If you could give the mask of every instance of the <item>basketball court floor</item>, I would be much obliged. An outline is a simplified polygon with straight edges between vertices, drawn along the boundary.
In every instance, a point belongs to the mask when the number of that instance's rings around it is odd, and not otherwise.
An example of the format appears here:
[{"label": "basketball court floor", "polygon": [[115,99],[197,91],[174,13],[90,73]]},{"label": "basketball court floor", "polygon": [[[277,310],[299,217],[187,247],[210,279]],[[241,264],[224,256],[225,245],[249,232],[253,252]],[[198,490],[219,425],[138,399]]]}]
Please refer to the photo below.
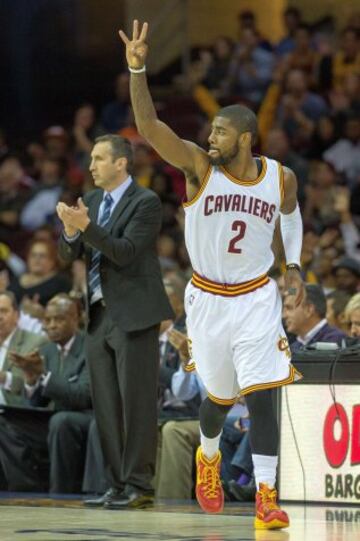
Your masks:
[{"label": "basketball court floor", "polygon": [[145,510],[121,511],[87,510],[83,507],[81,500],[44,498],[25,495],[12,495],[3,493],[0,498],[0,541],[111,541],[116,540],[139,541],[254,541],[360,541],[360,507],[352,507],[284,505],[291,517],[291,525],[289,529],[280,531],[253,531],[252,505],[227,504],[222,515],[206,515],[202,513],[195,502],[159,502],[154,508]]}]

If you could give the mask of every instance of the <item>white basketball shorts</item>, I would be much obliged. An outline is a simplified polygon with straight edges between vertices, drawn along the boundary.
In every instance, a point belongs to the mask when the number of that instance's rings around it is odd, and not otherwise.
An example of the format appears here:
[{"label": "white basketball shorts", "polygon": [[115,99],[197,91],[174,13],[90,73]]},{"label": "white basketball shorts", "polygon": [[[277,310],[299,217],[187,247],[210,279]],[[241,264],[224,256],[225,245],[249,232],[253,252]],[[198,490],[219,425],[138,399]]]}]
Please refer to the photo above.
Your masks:
[{"label": "white basketball shorts", "polygon": [[[292,365],[289,345],[281,321],[281,298],[274,280],[266,278],[256,282],[264,284],[252,291],[235,296],[224,296],[207,291],[194,286],[194,276],[185,289],[185,304],[187,327],[191,357],[190,367],[197,370],[208,392],[209,397],[215,402],[226,405],[233,404],[239,394],[245,395],[255,391],[285,385],[303,377]],[[206,279],[202,279],[204,284],[206,290]]]}]

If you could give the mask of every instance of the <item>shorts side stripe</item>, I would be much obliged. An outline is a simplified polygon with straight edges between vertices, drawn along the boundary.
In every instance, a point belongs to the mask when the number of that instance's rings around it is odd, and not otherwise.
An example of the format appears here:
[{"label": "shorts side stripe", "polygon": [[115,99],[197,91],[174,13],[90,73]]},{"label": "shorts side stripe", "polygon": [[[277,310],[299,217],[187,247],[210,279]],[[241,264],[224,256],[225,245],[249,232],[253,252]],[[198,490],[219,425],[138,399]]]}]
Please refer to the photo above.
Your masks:
[{"label": "shorts side stripe", "polygon": [[241,395],[246,395],[256,391],[274,388],[286,385],[294,382],[295,380],[302,379],[302,375],[294,366],[290,364],[290,373],[288,377],[282,380],[261,384],[257,384],[246,388],[241,390]]},{"label": "shorts side stripe", "polygon": [[215,403],[221,405],[234,405],[236,402],[237,401],[237,397],[235,397],[231,399],[221,399],[216,397],[209,392],[207,393],[210,400]]},{"label": "shorts side stripe", "polygon": [[192,372],[196,370],[196,366],[195,362],[191,362],[189,363],[184,367],[184,371],[187,372]]}]

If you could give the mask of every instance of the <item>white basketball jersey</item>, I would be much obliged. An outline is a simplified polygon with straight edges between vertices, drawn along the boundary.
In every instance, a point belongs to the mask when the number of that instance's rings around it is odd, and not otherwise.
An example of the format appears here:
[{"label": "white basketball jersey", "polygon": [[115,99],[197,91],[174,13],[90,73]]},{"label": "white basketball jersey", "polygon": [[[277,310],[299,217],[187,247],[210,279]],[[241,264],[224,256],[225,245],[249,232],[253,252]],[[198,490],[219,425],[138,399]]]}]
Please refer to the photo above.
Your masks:
[{"label": "white basketball jersey", "polygon": [[271,247],[275,224],[284,196],[283,171],[280,163],[261,156],[262,170],[256,180],[241,180],[234,177],[223,166],[210,166],[199,191],[193,200],[184,204],[185,216],[185,241],[193,269],[200,275],[216,282],[227,284],[236,284],[251,280],[267,272],[273,263],[274,257]]}]

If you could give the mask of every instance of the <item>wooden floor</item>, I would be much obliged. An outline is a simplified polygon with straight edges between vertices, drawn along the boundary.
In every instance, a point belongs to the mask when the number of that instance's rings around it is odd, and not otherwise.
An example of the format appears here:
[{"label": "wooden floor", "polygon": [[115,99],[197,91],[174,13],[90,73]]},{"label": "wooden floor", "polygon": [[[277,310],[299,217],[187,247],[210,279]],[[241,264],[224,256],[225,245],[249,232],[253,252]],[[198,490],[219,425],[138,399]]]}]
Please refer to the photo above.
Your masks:
[{"label": "wooden floor", "polygon": [[204,515],[195,503],[180,502],[176,504],[161,502],[152,509],[137,511],[109,511],[84,509],[80,500],[15,497],[9,498],[3,494],[0,498],[0,541],[111,541],[115,540],[140,541],[223,541],[227,540],[248,541],[360,541],[360,507],[338,507],[283,505],[291,517],[291,526],[287,530],[267,532],[253,530],[252,506],[244,505],[227,504],[223,515]]}]

